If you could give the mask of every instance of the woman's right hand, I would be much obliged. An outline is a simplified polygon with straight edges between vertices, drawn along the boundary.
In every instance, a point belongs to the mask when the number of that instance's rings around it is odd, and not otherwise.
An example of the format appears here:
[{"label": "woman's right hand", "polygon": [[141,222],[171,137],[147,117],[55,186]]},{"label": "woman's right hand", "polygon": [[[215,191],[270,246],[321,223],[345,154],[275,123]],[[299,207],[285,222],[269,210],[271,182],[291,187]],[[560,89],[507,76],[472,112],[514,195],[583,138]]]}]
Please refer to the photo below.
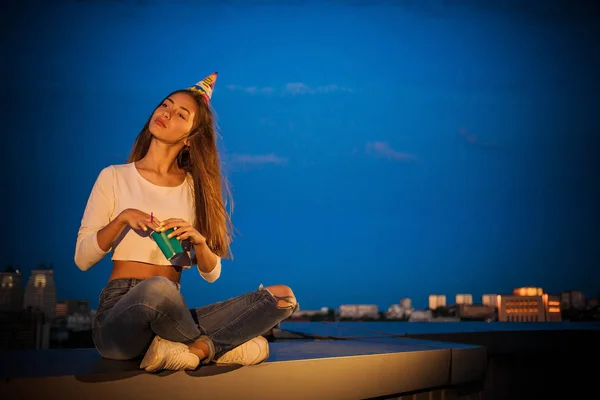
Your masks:
[{"label": "woman's right hand", "polygon": [[135,230],[139,230],[140,229],[145,231],[149,228],[155,231],[159,231],[160,227],[160,222],[157,218],[153,217],[151,222],[151,215],[137,209],[126,209],[121,212],[118,217],[121,222]]}]

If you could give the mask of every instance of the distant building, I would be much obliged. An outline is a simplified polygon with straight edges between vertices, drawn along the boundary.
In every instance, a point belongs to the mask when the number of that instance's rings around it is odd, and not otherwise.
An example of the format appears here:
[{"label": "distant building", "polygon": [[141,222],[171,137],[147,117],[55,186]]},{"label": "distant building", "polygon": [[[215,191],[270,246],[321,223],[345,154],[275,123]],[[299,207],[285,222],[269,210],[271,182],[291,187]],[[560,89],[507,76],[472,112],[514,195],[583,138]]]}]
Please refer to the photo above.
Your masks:
[{"label": "distant building", "polygon": [[411,314],[413,310],[412,306],[412,302],[410,298],[404,298],[400,300],[400,304],[393,304],[388,308],[387,315],[388,318],[397,319],[408,318]]},{"label": "distant building", "polygon": [[482,295],[482,305],[488,306],[489,307],[498,308],[498,295],[496,294],[486,294]]},{"label": "distant building", "polygon": [[50,319],[54,319],[56,312],[56,305],[57,301],[56,294],[56,290],[53,273],[53,268],[43,268],[33,270],[25,288],[23,307],[25,308],[40,309]]},{"label": "distant building", "polygon": [[0,311],[20,311],[23,307],[23,291],[21,281],[21,275],[19,271],[12,268],[13,267],[8,267],[5,271],[0,273]]},{"label": "distant building", "polygon": [[67,300],[56,303],[56,318],[54,322],[55,326],[62,327],[71,331],[82,331],[92,329],[92,325],[95,315],[94,311],[90,311],[89,301],[83,300]]},{"label": "distant building", "polygon": [[65,317],[77,313],[86,314],[90,312],[89,301],[85,300],[64,300],[56,303],[56,317]]},{"label": "distant building", "polygon": [[542,296],[518,296],[502,295],[500,299],[499,316],[499,321],[504,322],[545,322],[545,311]]},{"label": "distant building", "polygon": [[78,312],[68,315],[67,320],[67,329],[74,332],[90,330],[92,329],[93,323],[95,316],[95,312],[91,312],[83,313]]},{"label": "distant building", "polygon": [[523,287],[514,289],[513,291],[513,295],[518,296],[540,296],[544,293],[542,288],[535,287],[531,287],[527,286],[528,287]]},{"label": "distant building", "polygon": [[446,297],[447,296],[443,295],[431,294],[433,295],[429,295],[429,309],[431,310],[435,310],[440,307],[445,307],[446,305]]},{"label": "distant building", "polygon": [[328,308],[324,307],[319,310],[297,310],[297,311],[293,313],[293,317],[296,318],[308,318],[319,315],[327,315],[329,310]]},{"label": "distant building", "polygon": [[560,304],[560,297],[544,294],[541,288],[524,287],[516,289],[512,292],[518,294],[499,296],[498,320],[502,322],[544,322],[561,321]]},{"label": "distant building", "polygon": [[409,298],[402,298],[400,302],[400,307],[404,309],[408,309],[408,310],[412,309],[412,300]]},{"label": "distant building", "polygon": [[457,294],[455,297],[455,304],[458,305],[464,304],[469,305],[473,304],[472,294]]},{"label": "distant building", "polygon": [[398,304],[392,304],[388,309],[387,313],[387,317],[393,319],[399,319],[404,318],[405,314],[405,311],[403,307],[402,307]]},{"label": "distant building", "polygon": [[64,302],[57,302],[55,310],[55,317],[58,318],[65,318],[69,315],[68,310],[68,305]]},{"label": "distant building", "polygon": [[586,309],[586,301],[583,291],[563,291],[560,296],[561,304],[561,309],[566,310],[573,308],[576,309]]},{"label": "distant building", "polygon": [[546,317],[546,321],[553,322],[558,322],[562,320],[561,312],[560,307],[560,296],[552,295],[542,295],[545,296]]},{"label": "distant building", "polygon": [[377,305],[341,305],[339,310],[339,314],[340,318],[350,318],[354,319],[363,318],[379,318],[379,311]]},{"label": "distant building", "polygon": [[433,312],[430,310],[416,310],[411,313],[411,314],[409,318],[409,322],[427,322],[433,320]]},{"label": "distant building", "polygon": [[459,318],[463,320],[482,320],[489,321],[496,320],[496,309],[493,307],[485,305],[459,304],[458,303],[456,313]]}]

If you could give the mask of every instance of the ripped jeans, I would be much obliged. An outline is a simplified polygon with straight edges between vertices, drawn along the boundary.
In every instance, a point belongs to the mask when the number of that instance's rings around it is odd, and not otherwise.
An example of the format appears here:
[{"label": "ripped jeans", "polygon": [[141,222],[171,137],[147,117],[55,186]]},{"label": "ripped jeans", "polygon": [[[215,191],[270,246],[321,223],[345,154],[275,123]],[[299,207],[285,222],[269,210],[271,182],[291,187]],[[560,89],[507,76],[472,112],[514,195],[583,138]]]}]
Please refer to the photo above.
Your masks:
[{"label": "ripped jeans", "polygon": [[[100,355],[108,359],[127,360],[143,356],[156,335],[170,341],[191,344],[203,336],[209,346],[209,355],[205,363],[215,360],[228,351],[249,340],[268,331],[293,313],[297,307],[297,303],[286,298],[280,298],[275,296],[261,286],[258,290],[224,301],[198,308],[188,309],[179,289],[179,284],[162,277],[153,277],[146,279],[125,278],[110,281],[101,292],[93,330],[94,344]],[[290,305],[286,307],[278,306],[278,301],[290,301]]]}]

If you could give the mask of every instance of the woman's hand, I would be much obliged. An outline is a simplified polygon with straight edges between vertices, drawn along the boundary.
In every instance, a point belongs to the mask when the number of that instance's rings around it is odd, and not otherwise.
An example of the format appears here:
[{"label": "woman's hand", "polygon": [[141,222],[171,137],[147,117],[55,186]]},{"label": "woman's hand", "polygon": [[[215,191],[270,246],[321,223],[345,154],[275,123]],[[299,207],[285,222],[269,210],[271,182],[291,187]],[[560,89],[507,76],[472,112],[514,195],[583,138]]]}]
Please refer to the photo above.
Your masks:
[{"label": "woman's hand", "polygon": [[149,228],[156,231],[160,231],[160,221],[146,213],[137,209],[126,209],[121,212],[117,218],[124,224],[127,225],[136,230],[140,229],[145,231]]},{"label": "woman's hand", "polygon": [[166,220],[159,224],[161,231],[166,231],[174,227],[174,232],[170,233],[167,238],[170,238],[176,236],[179,241],[183,240],[188,239],[192,245],[197,245],[206,243],[206,238],[199,233],[196,229],[187,222],[181,219],[173,218]]}]

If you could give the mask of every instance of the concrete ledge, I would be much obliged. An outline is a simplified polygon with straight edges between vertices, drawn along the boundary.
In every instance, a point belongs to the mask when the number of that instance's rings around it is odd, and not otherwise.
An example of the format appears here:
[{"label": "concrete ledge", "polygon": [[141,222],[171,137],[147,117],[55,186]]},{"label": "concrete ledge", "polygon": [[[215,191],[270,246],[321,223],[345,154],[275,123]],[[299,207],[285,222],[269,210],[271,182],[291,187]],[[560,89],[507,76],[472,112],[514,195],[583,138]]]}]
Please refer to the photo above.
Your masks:
[{"label": "concrete ledge", "polygon": [[362,340],[272,342],[269,360],[261,365],[248,367],[228,366],[204,366],[195,371],[163,372],[159,374],[150,374],[139,369],[139,361],[114,361],[101,358],[93,349],[4,352],[1,372],[4,379],[0,387],[0,397],[4,399],[33,398],[71,398],[73,394],[86,400],[116,397],[121,399],[159,398],[180,399],[207,396],[212,399],[281,399],[283,395],[287,399],[360,399],[389,396],[446,386],[483,378],[485,363],[484,349],[474,346],[458,346],[455,350],[447,344],[419,340],[384,338],[370,338]]}]

